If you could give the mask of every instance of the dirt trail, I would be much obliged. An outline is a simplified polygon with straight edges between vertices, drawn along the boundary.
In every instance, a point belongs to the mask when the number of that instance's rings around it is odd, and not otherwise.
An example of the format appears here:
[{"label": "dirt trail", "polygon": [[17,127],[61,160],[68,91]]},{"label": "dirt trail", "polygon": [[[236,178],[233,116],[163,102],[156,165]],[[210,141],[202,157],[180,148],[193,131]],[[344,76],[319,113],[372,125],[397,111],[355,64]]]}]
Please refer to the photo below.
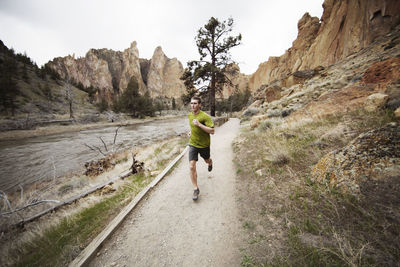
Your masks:
[{"label": "dirt trail", "polygon": [[238,119],[232,119],[217,129],[212,137],[211,154],[214,164],[213,172],[209,173],[205,162],[201,159],[197,164],[199,188],[201,192],[197,203],[192,200],[192,187],[189,176],[188,158],[187,153],[171,174],[166,177],[150,194],[125,220],[122,225],[104,245],[91,262],[89,266],[240,266],[241,258],[239,248],[241,240],[241,229],[235,195],[235,170],[231,143],[238,132],[240,127]]}]

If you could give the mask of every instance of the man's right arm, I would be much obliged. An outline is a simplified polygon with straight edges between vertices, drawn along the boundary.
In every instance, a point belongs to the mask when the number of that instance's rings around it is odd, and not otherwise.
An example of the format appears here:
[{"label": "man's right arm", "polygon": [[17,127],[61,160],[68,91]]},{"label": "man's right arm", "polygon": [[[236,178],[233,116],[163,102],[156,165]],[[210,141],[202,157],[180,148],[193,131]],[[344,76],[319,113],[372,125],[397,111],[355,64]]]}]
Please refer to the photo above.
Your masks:
[{"label": "man's right arm", "polygon": [[214,128],[206,126],[205,125],[201,123],[197,120],[194,119],[193,122],[193,124],[197,126],[207,133],[210,134],[214,134]]}]

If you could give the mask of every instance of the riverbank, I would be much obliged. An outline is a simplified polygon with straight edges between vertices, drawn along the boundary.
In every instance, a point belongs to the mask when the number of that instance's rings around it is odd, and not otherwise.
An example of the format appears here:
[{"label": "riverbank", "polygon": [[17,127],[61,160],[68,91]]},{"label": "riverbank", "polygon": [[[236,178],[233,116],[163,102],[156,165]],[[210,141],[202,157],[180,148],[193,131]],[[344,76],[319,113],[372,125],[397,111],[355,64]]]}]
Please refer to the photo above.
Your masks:
[{"label": "riverbank", "polygon": [[[15,208],[25,203],[30,199],[37,198],[49,200],[56,200],[61,202],[109,180],[130,168],[132,164],[132,155],[136,154],[135,159],[144,163],[145,171],[116,181],[100,190],[61,208],[56,212],[47,214],[33,222],[27,223],[22,230],[11,226],[23,218],[27,218],[54,204],[50,202],[28,208],[7,217],[1,217],[0,224],[3,232],[0,241],[0,254],[6,265],[12,265],[19,261],[24,262],[29,261],[28,265],[35,266],[36,262],[30,257],[33,251],[40,251],[39,254],[45,255],[41,247],[31,248],[32,244],[50,244],[51,248],[44,245],[44,251],[53,251],[45,256],[46,260],[70,262],[76,254],[75,250],[86,245],[97,233],[103,229],[109,220],[118,213],[118,211],[158,175],[170,160],[183,151],[188,139],[181,136],[160,141],[153,144],[123,151],[115,155],[115,167],[97,176],[89,177],[81,173],[74,174],[41,183],[34,184],[23,190],[7,196],[10,203]],[[56,242],[64,252],[62,256],[53,250]],[[95,218],[102,218],[89,224],[84,220]],[[61,229],[66,223],[68,226],[65,233]],[[53,232],[57,240],[52,240]],[[87,231],[92,233],[87,236]],[[79,244],[75,243],[79,240]]]},{"label": "riverbank", "polygon": [[73,123],[69,125],[50,125],[46,126],[38,127],[34,129],[24,130],[12,130],[8,131],[0,132],[0,141],[7,141],[18,140],[31,137],[36,137],[57,134],[80,131],[107,127],[111,127],[126,126],[158,120],[168,119],[173,118],[180,117],[186,115],[183,113],[178,115],[174,114],[168,115],[164,115],[156,117],[149,117],[142,119],[129,119],[111,122],[107,121],[102,121],[94,123]]}]

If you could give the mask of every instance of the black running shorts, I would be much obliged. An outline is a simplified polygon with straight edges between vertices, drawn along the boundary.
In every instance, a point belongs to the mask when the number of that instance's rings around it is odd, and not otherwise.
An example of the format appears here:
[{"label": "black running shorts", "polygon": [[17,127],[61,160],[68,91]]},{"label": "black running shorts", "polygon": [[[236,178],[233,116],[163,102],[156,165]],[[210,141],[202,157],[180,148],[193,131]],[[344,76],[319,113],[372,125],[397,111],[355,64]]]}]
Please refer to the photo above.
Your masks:
[{"label": "black running shorts", "polygon": [[206,160],[210,158],[210,147],[203,148],[199,148],[189,145],[189,161],[196,160],[194,161],[198,161],[198,155],[199,153],[201,157]]}]

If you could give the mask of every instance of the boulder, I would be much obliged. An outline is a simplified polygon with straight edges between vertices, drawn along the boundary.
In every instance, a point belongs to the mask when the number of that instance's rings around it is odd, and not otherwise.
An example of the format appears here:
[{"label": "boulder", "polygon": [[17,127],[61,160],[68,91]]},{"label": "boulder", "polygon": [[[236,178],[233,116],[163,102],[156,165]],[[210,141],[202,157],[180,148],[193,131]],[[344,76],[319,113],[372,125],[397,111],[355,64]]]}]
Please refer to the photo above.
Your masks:
[{"label": "boulder", "polygon": [[297,71],[293,73],[293,76],[300,78],[308,79],[313,77],[315,75],[316,71],[314,70],[306,70],[302,71]]},{"label": "boulder", "polygon": [[394,111],[394,116],[398,118],[400,118],[400,107],[398,108]]},{"label": "boulder", "polygon": [[383,180],[394,176],[398,176],[400,169],[400,128],[398,123],[389,123],[383,127],[364,133],[355,138],[345,147],[331,152],[323,157],[314,167],[311,174],[311,180],[317,182],[322,183],[349,193],[356,195],[360,194],[362,186],[368,182],[376,180]]},{"label": "boulder", "polygon": [[257,108],[252,108],[250,107],[248,108],[244,111],[242,115],[248,117],[254,116],[255,115],[259,113],[261,111]]},{"label": "boulder", "polygon": [[367,97],[364,108],[368,111],[371,112],[377,111],[378,110],[384,107],[388,100],[389,96],[385,94],[380,93],[376,93]]},{"label": "boulder", "polygon": [[281,97],[281,93],[282,89],[278,86],[274,85],[276,86],[271,86],[267,88],[266,87],[265,93],[265,97],[264,97],[267,102],[271,102],[277,100],[279,100]]},{"label": "boulder", "polygon": [[268,118],[275,117],[281,117],[282,115],[282,110],[280,109],[268,109],[266,115],[267,113]]}]

